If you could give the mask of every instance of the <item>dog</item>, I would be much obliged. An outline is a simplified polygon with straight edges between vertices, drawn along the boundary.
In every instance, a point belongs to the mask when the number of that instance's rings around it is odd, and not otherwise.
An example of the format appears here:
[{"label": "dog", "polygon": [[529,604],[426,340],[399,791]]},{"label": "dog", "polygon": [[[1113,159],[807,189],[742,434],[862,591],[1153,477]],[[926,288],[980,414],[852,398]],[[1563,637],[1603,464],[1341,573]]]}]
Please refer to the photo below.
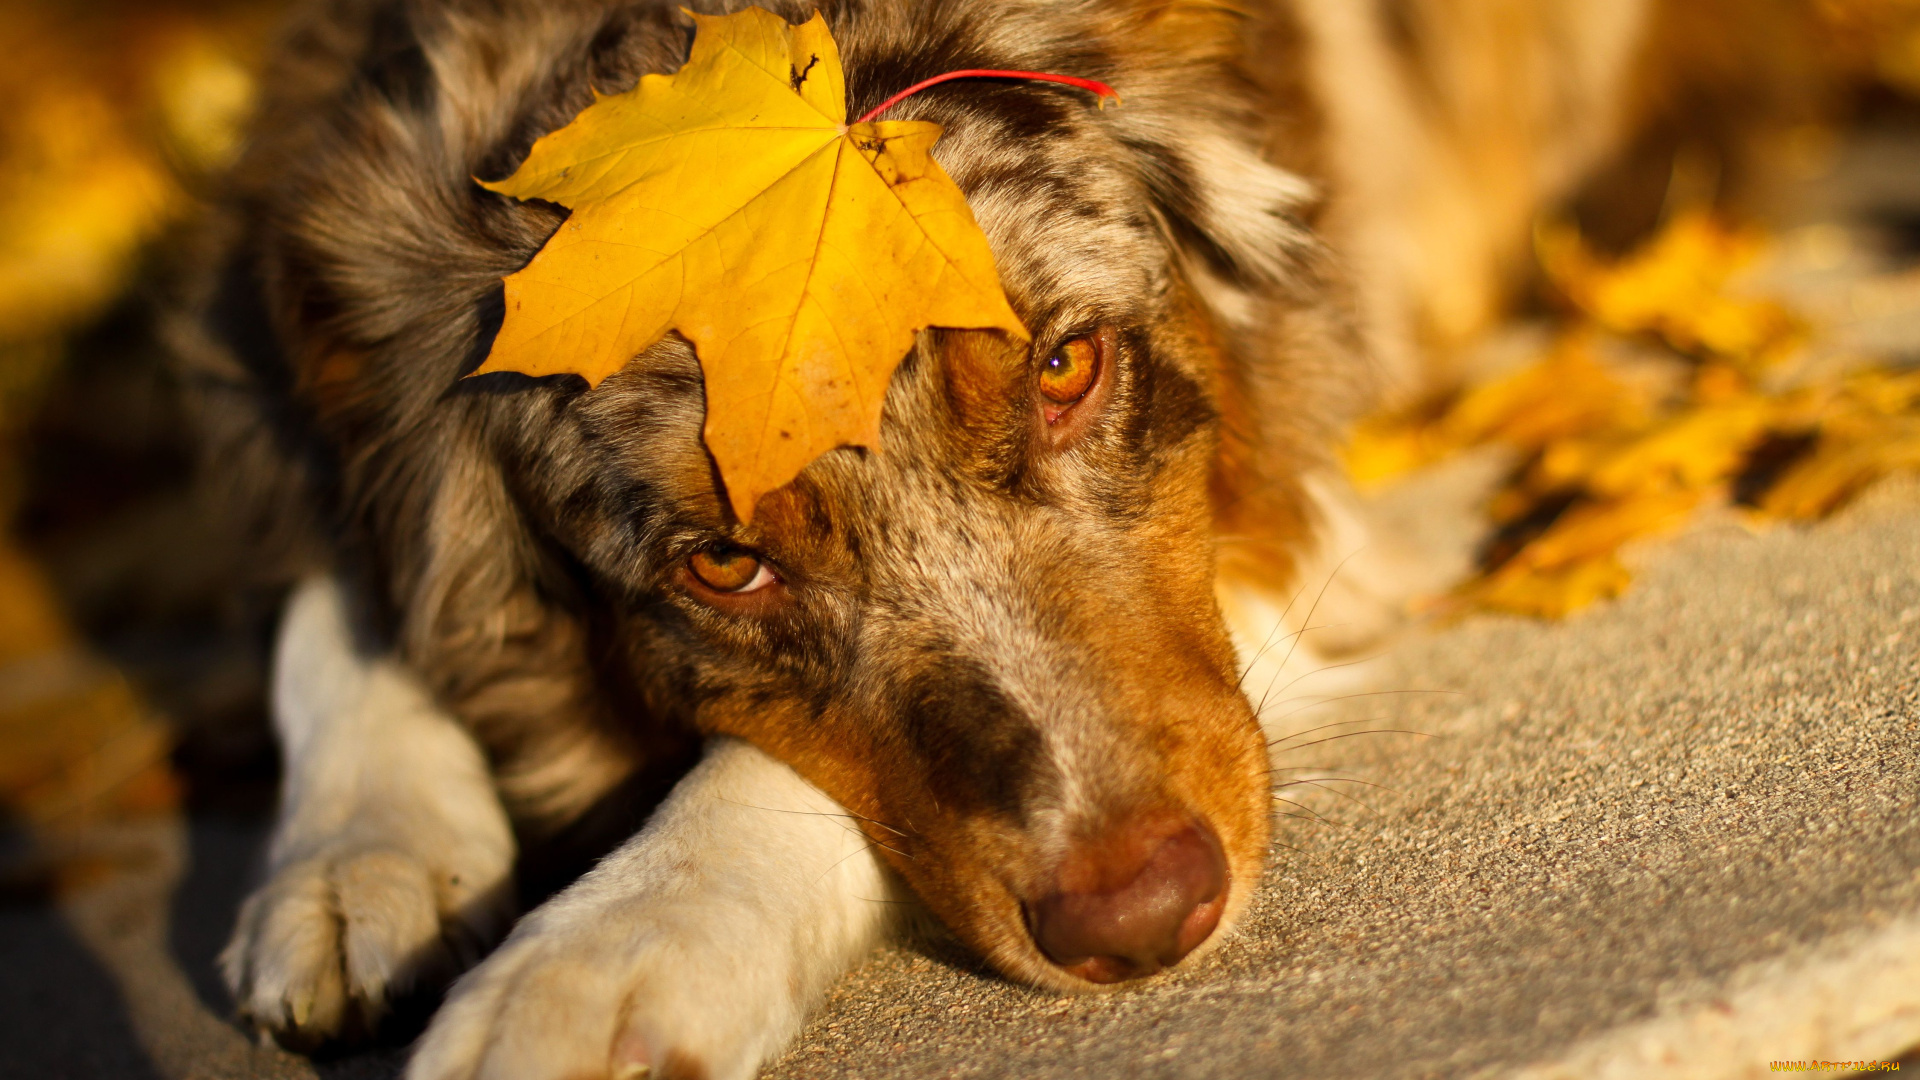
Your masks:
[{"label": "dog", "polygon": [[[887,115],[942,124],[936,156],[968,197],[1032,349],[984,332],[925,331],[890,383],[879,445],[831,451],[739,522],[702,442],[703,380],[690,346],[670,336],[604,382],[472,373],[501,321],[501,280],[528,262],[565,215],[483,190],[592,101],[685,61],[692,23],[670,0],[324,0],[301,13],[268,68],[254,133],[223,194],[175,339],[216,472],[259,530],[262,565],[296,581],[279,636],[271,705],[287,768],[264,884],[246,901],[221,964],[243,1017],[296,1048],[365,1036],[400,997],[456,981],[412,1056],[409,1077],[745,1077],[785,1046],[839,973],[923,915],[1010,978],[1064,992],[1121,986],[1203,953],[1227,938],[1266,864],[1271,800],[1266,736],[1241,686],[1269,624],[1231,629],[1222,611],[1268,618],[1324,558],[1341,500],[1331,453],[1345,424],[1370,402],[1417,397],[1430,364],[1497,314],[1532,221],[1633,133],[1655,0],[823,0],[855,114],[922,78],[961,68],[1051,70],[1110,82],[1124,103],[1101,110],[1060,86],[959,80],[911,97]],[[671,794],[589,872],[514,922],[526,866],[594,821],[634,822],[669,783]],[[1046,397],[1036,373],[1052,357],[1093,372],[1068,401]],[[1392,621],[1392,589],[1362,586],[1340,601],[1362,622]],[[764,0],[792,23],[813,3]]]}]

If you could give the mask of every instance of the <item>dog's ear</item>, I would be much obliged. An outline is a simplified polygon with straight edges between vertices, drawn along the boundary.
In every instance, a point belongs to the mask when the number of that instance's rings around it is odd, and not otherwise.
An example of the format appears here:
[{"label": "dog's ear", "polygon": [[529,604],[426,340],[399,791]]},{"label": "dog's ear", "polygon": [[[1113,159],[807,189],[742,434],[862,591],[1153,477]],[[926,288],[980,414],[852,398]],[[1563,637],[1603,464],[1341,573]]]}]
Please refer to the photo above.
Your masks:
[{"label": "dog's ear", "polygon": [[1144,177],[1174,240],[1223,277],[1239,285],[1253,287],[1292,284],[1311,274],[1317,244],[1301,218],[1316,198],[1312,185],[1264,160],[1255,146],[1224,132],[1196,125],[1193,130],[1175,133],[1143,158]]},{"label": "dog's ear", "polygon": [[1255,101],[1262,94],[1244,66],[1249,43],[1265,33],[1254,13],[1214,0],[1134,0],[1117,5],[1106,30],[1126,103],[1110,115],[1117,134],[1134,154],[1139,175],[1175,242],[1225,279],[1250,288],[1284,284],[1310,271],[1316,245],[1305,222],[1319,200],[1314,184],[1269,158],[1265,144],[1274,120]]},{"label": "dog's ear", "polygon": [[1323,197],[1313,178],[1320,171],[1322,122],[1309,81],[1309,39],[1288,4],[1237,4],[1235,0],[1115,0],[1105,39],[1124,104],[1103,118],[1132,156],[1140,181],[1185,265],[1174,275],[1196,325],[1211,327],[1214,400],[1220,416],[1212,489],[1221,578],[1283,589],[1296,573],[1295,559],[1314,534],[1315,510],[1303,477],[1331,466],[1326,452],[1362,397],[1366,366],[1345,286],[1314,231]]}]

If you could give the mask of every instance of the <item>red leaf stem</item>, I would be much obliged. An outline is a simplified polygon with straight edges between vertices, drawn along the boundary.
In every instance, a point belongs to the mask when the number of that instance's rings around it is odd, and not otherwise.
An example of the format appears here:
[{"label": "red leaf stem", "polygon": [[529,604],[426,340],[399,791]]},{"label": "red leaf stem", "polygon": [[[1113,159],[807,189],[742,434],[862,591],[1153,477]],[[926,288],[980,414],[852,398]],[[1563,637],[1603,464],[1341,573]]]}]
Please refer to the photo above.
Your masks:
[{"label": "red leaf stem", "polygon": [[978,69],[963,69],[949,72],[921,81],[893,95],[859,118],[855,123],[866,123],[907,97],[937,84],[961,78],[1005,78],[1044,81],[1073,86],[1094,93],[1103,107],[1107,97],[1119,101],[1118,93],[1109,85],[1098,81],[1068,75],[1016,70]]}]

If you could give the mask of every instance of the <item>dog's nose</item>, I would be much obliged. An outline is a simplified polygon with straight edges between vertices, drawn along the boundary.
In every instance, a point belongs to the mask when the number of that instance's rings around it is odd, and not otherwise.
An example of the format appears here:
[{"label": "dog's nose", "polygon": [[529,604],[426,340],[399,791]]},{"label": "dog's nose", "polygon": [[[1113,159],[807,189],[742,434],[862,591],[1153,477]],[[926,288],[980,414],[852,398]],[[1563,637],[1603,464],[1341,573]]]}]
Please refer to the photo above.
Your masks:
[{"label": "dog's nose", "polygon": [[1202,823],[1177,824],[1169,834],[1167,823],[1140,822],[1070,854],[1059,869],[1057,890],[1026,906],[1029,928],[1036,943],[1051,960],[1072,973],[1095,983],[1111,983],[1147,976],[1179,961],[1207,938],[1217,926],[1226,898],[1226,864],[1218,838]]}]

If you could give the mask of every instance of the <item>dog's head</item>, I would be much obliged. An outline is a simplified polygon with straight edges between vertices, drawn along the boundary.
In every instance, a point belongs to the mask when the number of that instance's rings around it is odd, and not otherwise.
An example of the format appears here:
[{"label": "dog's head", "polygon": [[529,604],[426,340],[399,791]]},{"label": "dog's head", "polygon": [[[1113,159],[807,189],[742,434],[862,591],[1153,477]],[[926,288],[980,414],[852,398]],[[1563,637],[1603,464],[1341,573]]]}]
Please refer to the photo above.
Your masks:
[{"label": "dog's head", "polygon": [[[1223,537],[1287,542],[1301,527],[1296,473],[1323,424],[1320,365],[1340,351],[1301,216],[1307,187],[1263,158],[1265,137],[1234,64],[1249,26],[1222,8],[1169,2],[845,3],[828,6],[855,114],[920,78],[963,67],[1064,71],[1112,81],[1127,104],[1103,112],[1063,88],[997,82],[948,84],[890,113],[944,125],[936,155],[969,197],[1014,306],[1034,335],[1031,349],[987,332],[926,332],[891,381],[878,447],[829,452],[738,523],[704,447],[701,369],[684,341],[663,341],[590,392],[576,379],[458,378],[483,351],[501,275],[523,264],[558,221],[558,211],[490,196],[468,178],[504,175],[533,141],[591,100],[684,59],[687,28],[672,6],[525,3],[380,7],[348,46],[357,74],[268,112],[300,135],[269,132],[251,159],[253,212],[296,392],[338,465],[346,514],[369,534],[421,664],[497,708],[471,666],[507,667],[529,632],[500,611],[539,607],[596,683],[626,688],[626,710],[752,739],[834,796],[938,916],[1009,975],[1076,989],[1154,973],[1199,946],[1243,903],[1260,872],[1268,840],[1268,761],[1213,594]],[[291,119],[323,98],[325,121]],[[565,786],[565,769],[546,767],[541,783]]]}]

